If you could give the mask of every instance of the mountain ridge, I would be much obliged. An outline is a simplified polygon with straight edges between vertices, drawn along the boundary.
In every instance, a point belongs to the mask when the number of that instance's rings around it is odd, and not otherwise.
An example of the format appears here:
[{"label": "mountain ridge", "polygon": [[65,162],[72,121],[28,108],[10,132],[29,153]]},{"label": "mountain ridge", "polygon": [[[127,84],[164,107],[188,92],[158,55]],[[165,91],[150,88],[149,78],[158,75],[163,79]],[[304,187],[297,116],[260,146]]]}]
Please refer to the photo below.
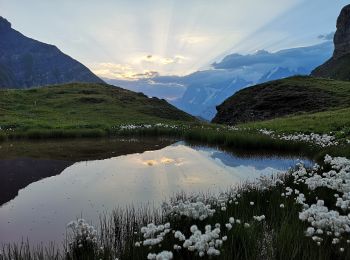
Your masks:
[{"label": "mountain ridge", "polygon": [[85,66],[76,60],[60,51],[56,46],[44,43],[28,37],[17,31],[12,28],[11,23],[4,18],[0,16],[0,88],[26,88],[58,84],[78,82],[93,83],[105,83],[94,74]]},{"label": "mountain ridge", "polygon": [[142,92],[149,96],[154,96],[167,99],[170,103],[192,115],[201,117],[210,120],[216,115],[216,107],[236,92],[243,88],[269,81],[296,75],[309,75],[313,69],[326,61],[333,54],[333,43],[327,38],[324,42],[310,46],[302,47],[281,50],[276,52],[260,51],[248,55],[236,54],[227,55],[221,62],[214,63],[210,69],[199,71],[193,73],[182,77],[176,76],[161,76],[148,79],[142,79],[131,81],[105,79],[108,83],[126,88],[133,91]]}]

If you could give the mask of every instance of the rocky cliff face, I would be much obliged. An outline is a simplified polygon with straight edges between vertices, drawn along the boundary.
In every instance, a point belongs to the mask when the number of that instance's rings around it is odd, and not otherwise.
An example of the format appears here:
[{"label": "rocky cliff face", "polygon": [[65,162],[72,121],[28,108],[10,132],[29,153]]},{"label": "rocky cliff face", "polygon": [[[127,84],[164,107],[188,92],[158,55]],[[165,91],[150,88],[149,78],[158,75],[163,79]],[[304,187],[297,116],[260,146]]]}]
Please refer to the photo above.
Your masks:
[{"label": "rocky cliff face", "polygon": [[103,81],[95,75],[87,68],[83,65],[62,52],[55,46],[43,43],[32,39],[25,36],[11,28],[11,24],[5,19],[0,16],[0,88],[22,88],[74,82],[81,82],[102,83]]},{"label": "rocky cliff face", "polygon": [[332,58],[322,65],[317,68],[312,72],[312,76],[319,77],[329,78],[343,80],[350,80],[350,5],[346,5],[342,10],[338,18],[337,23],[337,30],[334,37],[334,45],[335,49]]},{"label": "rocky cliff face", "polygon": [[335,49],[333,57],[335,59],[339,58],[350,53],[350,5],[346,5],[342,10],[338,18],[337,23],[337,30],[334,37],[334,41]]}]

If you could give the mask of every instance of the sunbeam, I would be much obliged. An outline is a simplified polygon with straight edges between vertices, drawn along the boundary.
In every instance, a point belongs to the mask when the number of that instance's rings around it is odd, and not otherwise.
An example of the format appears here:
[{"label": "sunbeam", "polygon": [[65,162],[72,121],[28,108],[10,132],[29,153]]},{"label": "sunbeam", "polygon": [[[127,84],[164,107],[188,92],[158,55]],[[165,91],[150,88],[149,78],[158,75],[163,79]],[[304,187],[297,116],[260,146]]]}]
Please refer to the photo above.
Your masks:
[{"label": "sunbeam", "polygon": [[[154,72],[158,75],[184,75],[207,67],[212,63],[219,60],[226,54],[234,52],[248,53],[260,49],[276,50],[296,44],[300,46],[309,44],[315,40],[305,37],[313,29],[306,25],[302,29],[298,20],[306,21],[299,16],[315,8],[320,7],[320,15],[315,15],[309,24],[324,23],[324,10],[330,9],[335,11],[326,17],[333,21],[336,14],[345,1],[330,5],[329,1],[303,0],[268,0],[264,1],[248,0],[224,0],[220,1],[198,0],[184,1],[166,0],[102,1],[97,5],[92,1],[63,1],[57,2],[35,1],[35,9],[42,9],[41,16],[37,16],[32,2],[0,0],[0,6],[3,15],[14,21],[13,27],[34,38],[53,43],[72,56],[76,57],[101,77],[131,79]],[[320,26],[314,30],[313,34],[327,33]],[[296,28],[301,29],[299,36],[295,34]],[[283,28],[278,24],[284,24]],[[330,32],[332,27],[328,26]]]}]

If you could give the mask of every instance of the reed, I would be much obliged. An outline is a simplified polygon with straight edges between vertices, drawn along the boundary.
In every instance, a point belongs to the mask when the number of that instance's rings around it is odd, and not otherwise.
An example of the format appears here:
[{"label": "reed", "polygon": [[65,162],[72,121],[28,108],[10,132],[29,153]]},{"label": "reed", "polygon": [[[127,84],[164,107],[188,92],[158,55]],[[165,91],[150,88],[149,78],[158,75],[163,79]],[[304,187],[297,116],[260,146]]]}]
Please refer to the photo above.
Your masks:
[{"label": "reed", "polygon": [[[214,215],[202,221],[185,217],[169,216],[162,211],[151,206],[119,208],[109,214],[105,214],[100,217],[100,223],[98,229],[99,238],[98,247],[94,250],[76,249],[70,252],[60,252],[53,246],[46,248],[42,246],[30,249],[29,243],[18,245],[3,246],[0,260],[21,259],[37,260],[46,259],[84,260],[95,259],[147,259],[149,252],[160,252],[164,250],[172,251],[175,259],[246,259],[250,260],[261,259],[309,259],[313,260],[324,259],[349,259],[350,251],[347,247],[345,252],[340,253],[337,246],[319,246],[310,238],[305,236],[305,231],[308,225],[302,222],[297,218],[302,206],[295,203],[294,199],[281,196],[286,187],[296,188],[291,177],[286,175],[284,182],[273,187],[263,190],[253,185],[247,184],[232,190],[241,196],[236,200],[238,204],[228,204],[226,211],[220,210],[220,204],[215,207],[216,211]],[[220,224],[223,235],[228,237],[221,248],[219,257],[199,256],[193,252],[183,249],[178,251],[173,249],[174,244],[181,244],[175,238],[171,231],[158,246],[135,246],[136,242],[143,240],[143,236],[140,232],[141,228],[149,223],[161,224],[169,221],[172,230],[181,230],[186,237],[190,236],[190,227],[196,225],[198,229],[203,231],[206,225]],[[234,224],[232,230],[226,230],[225,225],[232,216],[237,220],[241,220],[241,224]],[[334,193],[330,190],[324,190],[322,196],[333,197]],[[253,220],[254,216],[264,215],[266,218],[261,222]],[[172,200],[186,200],[186,195],[180,194]],[[299,192],[308,192],[307,188],[298,186]],[[331,237],[322,243],[331,245]],[[249,223],[248,229],[243,223]],[[280,208],[282,203],[285,208]]]}]

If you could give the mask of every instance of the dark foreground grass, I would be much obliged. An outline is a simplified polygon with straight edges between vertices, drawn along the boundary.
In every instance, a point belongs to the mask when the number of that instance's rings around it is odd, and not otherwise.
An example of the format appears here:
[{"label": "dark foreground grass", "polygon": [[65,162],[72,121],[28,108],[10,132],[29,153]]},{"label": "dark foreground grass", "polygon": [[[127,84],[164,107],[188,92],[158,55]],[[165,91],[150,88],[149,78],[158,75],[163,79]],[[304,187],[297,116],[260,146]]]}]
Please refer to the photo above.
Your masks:
[{"label": "dark foreground grass", "polygon": [[[240,189],[241,198],[238,199],[238,205],[229,205],[226,211],[222,211],[217,207],[217,212],[214,216],[205,221],[191,220],[185,217],[177,218],[164,218],[163,223],[169,221],[173,229],[182,231],[188,238],[190,234],[189,230],[192,225],[197,225],[200,230],[204,231],[205,225],[213,225],[220,223],[223,234],[228,236],[228,240],[224,244],[221,250],[221,254],[217,259],[333,259],[348,259],[350,256],[350,249],[340,254],[339,249],[340,246],[347,248],[346,244],[334,246],[325,246],[319,247],[309,238],[305,237],[305,231],[308,226],[298,220],[298,215],[301,210],[301,206],[296,204],[292,198],[280,197],[285,190],[286,185],[293,188],[292,178],[288,178],[285,183],[264,191],[253,186],[245,186]],[[211,259],[207,257],[201,258],[193,253],[186,250],[177,251],[172,249],[174,244],[181,244],[181,242],[175,240],[172,233],[167,236],[160,248],[154,247],[151,249],[147,247],[142,247],[138,248],[131,244],[132,251],[120,251],[120,259],[146,259],[148,252],[160,252],[163,250],[175,251],[174,255],[174,259]],[[235,224],[230,232],[225,229],[225,224],[232,215],[236,219],[240,219],[243,224]],[[253,216],[259,216],[265,214],[266,220],[262,222],[252,221]],[[128,240],[134,242],[142,240],[142,236],[133,234]],[[251,227],[245,228],[243,223],[249,223]],[[324,244],[331,245],[330,237]],[[326,194],[333,195],[331,191],[324,191]],[[255,202],[254,206],[250,206],[250,202]],[[279,208],[282,203],[285,208]],[[306,190],[301,189],[301,192],[306,192]]]},{"label": "dark foreground grass", "polygon": [[54,244],[50,244],[49,246],[44,247],[43,245],[39,245],[35,247],[31,247],[29,244],[29,240],[20,244],[7,245],[0,248],[1,253],[0,254],[0,259],[3,260],[40,260],[62,260],[62,254]]},{"label": "dark foreground grass", "polygon": [[267,136],[259,134],[255,131],[245,131],[247,130],[232,131],[220,126],[206,124],[204,125],[197,124],[187,125],[176,124],[170,127],[155,126],[149,127],[141,127],[133,129],[120,129],[119,127],[111,129],[33,129],[21,132],[7,132],[4,134],[0,134],[0,140],[33,139],[51,139],[74,138],[122,137],[134,137],[132,136],[145,137],[149,136],[156,137],[172,137],[196,141],[204,143],[220,145],[232,146],[236,148],[255,149],[287,150],[292,151],[301,151],[305,150],[304,144],[300,143],[273,139]]},{"label": "dark foreground grass", "polygon": [[273,138],[269,136],[260,134],[256,129],[228,130],[228,128],[218,127],[215,125],[210,125],[208,126],[200,126],[170,129],[171,128],[143,128],[130,131],[119,132],[119,134],[127,136],[161,136],[176,137],[188,141],[202,144],[215,145],[228,149],[233,148],[236,150],[247,150],[266,153],[273,152],[292,154],[298,154],[301,156],[305,156],[320,162],[324,157],[327,154],[334,156],[339,156],[350,157],[350,144],[344,144],[333,147],[320,148],[320,147],[303,142],[282,140]]},{"label": "dark foreground grass", "polygon": [[[47,247],[30,248],[27,244],[16,246],[4,246],[0,258],[2,260],[14,259],[19,260],[66,259],[72,260],[119,259],[146,259],[149,252],[156,253],[165,250],[173,251],[175,259],[246,259],[250,260],[261,259],[307,259],[311,260],[328,259],[350,259],[350,251],[347,244],[332,245],[330,236],[319,247],[311,238],[304,236],[307,225],[298,219],[298,215],[301,210],[301,206],[295,203],[294,199],[281,196],[286,187],[296,188],[307,195],[307,203],[313,202],[317,194],[307,191],[306,187],[294,186],[292,177],[286,177],[285,183],[268,189],[262,190],[253,185],[242,186],[239,190],[241,197],[237,199],[238,205],[229,204],[226,211],[221,211],[220,207],[216,207],[217,212],[211,217],[203,221],[195,220],[185,217],[168,217],[160,211],[147,206],[137,209],[131,207],[123,209],[118,209],[107,215],[101,216],[99,231],[99,243],[97,247],[75,248],[68,253],[60,252],[53,246]],[[218,222],[221,226],[222,235],[227,235],[227,239],[220,250],[221,254],[218,258],[200,257],[194,253],[184,249],[177,251],[173,249],[174,244],[183,244],[176,241],[172,232],[167,235],[160,246],[144,246],[136,247],[135,243],[143,240],[140,231],[141,227],[149,223],[165,223],[169,221],[172,229],[182,231],[188,238],[190,234],[189,230],[192,225],[197,225],[200,230],[204,231],[205,225],[214,225]],[[321,190],[322,195],[326,196],[326,203],[334,204],[334,192],[327,190]],[[224,227],[230,217],[241,220],[241,224],[234,224],[230,232]],[[263,222],[254,221],[252,216],[259,216],[264,214],[266,218]],[[339,251],[339,247],[345,247],[344,253]],[[246,228],[243,223],[249,223],[250,227]],[[179,195],[182,199],[186,195]],[[249,202],[254,202],[253,207]],[[283,204],[284,208],[279,207]]]}]

